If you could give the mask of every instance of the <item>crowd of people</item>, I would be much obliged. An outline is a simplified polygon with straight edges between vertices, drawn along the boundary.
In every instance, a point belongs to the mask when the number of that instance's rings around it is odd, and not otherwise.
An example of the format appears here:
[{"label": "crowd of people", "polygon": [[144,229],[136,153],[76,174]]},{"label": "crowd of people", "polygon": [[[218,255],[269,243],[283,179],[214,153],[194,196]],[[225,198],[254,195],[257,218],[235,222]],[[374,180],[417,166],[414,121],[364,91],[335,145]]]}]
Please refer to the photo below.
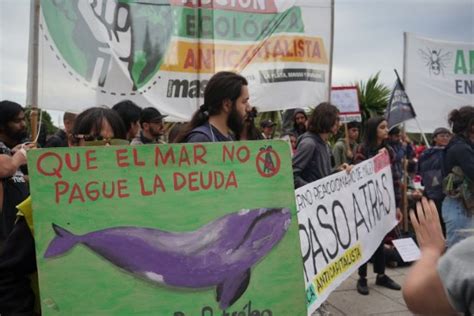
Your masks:
[{"label": "crowd of people", "polygon": [[[418,291],[429,290],[432,280],[423,276],[429,272],[435,279],[440,298],[439,303],[443,311],[474,312],[474,297],[472,267],[469,274],[457,275],[455,281],[450,274],[459,262],[465,262],[467,250],[472,260],[474,219],[474,106],[464,106],[450,113],[448,120],[452,129],[437,128],[432,135],[433,142],[431,149],[413,145],[404,132],[397,127],[390,128],[384,117],[371,117],[364,125],[353,121],[342,127],[337,107],[327,102],[320,103],[309,113],[301,109],[291,110],[292,122],[286,129],[276,131],[277,124],[270,120],[263,120],[256,126],[256,109],[251,106],[247,80],[241,75],[231,72],[219,72],[210,79],[204,91],[204,101],[188,124],[176,124],[165,137],[164,120],[166,116],[152,106],[143,109],[127,99],[111,107],[92,107],[78,114],[64,113],[64,128],[48,139],[44,147],[161,144],[166,140],[170,143],[193,143],[272,139],[277,134],[291,145],[295,189],[341,170],[350,171],[354,165],[385,151],[389,154],[394,184],[398,220],[402,219],[403,192],[408,192],[409,200],[416,206],[418,216],[410,215],[422,253],[422,258],[414,267],[404,288],[404,295],[410,308],[417,312],[425,312],[426,296],[417,301]],[[29,315],[34,313],[35,295],[31,287],[29,275],[35,272],[36,266],[33,236],[24,218],[18,215],[17,205],[28,197],[28,179],[26,165],[27,152],[38,145],[28,141],[24,107],[11,101],[0,101],[0,216],[0,315]],[[370,260],[377,275],[375,284],[399,291],[402,287],[385,274],[386,262],[386,246],[382,241]],[[366,263],[359,268],[359,279],[355,286],[360,294],[369,295]],[[471,243],[460,250],[455,244],[465,243],[464,238]],[[459,279],[463,280],[464,288],[459,289]],[[453,249],[443,256],[446,247]],[[331,147],[331,142],[341,135],[341,136]],[[431,241],[430,234],[437,239]],[[416,185],[419,177],[422,183]],[[428,202],[422,195],[433,201]]]}]

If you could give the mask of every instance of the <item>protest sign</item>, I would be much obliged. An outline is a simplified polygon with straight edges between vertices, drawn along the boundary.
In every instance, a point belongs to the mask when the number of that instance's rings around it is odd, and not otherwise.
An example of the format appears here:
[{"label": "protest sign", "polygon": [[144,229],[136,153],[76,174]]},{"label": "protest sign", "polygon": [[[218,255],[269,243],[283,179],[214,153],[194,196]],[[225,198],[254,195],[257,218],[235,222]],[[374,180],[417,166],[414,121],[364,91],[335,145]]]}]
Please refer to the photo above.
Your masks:
[{"label": "protest sign", "polygon": [[38,270],[43,315],[131,315],[135,314],[180,316],[199,315],[305,315],[306,311],[290,156],[287,143],[281,141],[258,142],[94,147],[80,147],[30,151],[29,160]]},{"label": "protest sign", "polygon": [[348,86],[346,87],[332,87],[331,92],[331,103],[335,105],[339,109],[340,113],[340,118],[342,123],[348,123],[352,121],[361,122],[362,120],[359,101],[358,94],[358,90],[356,86]]},{"label": "protest sign", "polygon": [[264,111],[301,107],[305,108],[328,99],[330,59],[333,0],[250,0],[226,1],[168,0],[90,1],[86,0],[70,1],[41,0],[39,87],[39,104],[48,109],[78,111],[94,105],[110,105],[127,98],[143,107],[154,106],[174,120],[189,120],[192,114],[203,101],[204,88],[213,73],[224,70],[239,72],[247,78],[253,105]]},{"label": "protest sign", "polygon": [[[415,110],[421,129],[426,133],[431,133],[438,127],[448,127],[447,120],[449,112],[463,105],[472,104],[474,92],[474,43],[452,42],[439,39],[426,38],[410,33],[404,33],[404,83],[406,91]],[[406,129],[411,132],[419,132],[419,127],[412,121],[406,123]]]},{"label": "protest sign", "polygon": [[338,285],[348,277],[362,264],[370,258],[382,241],[384,237],[397,223],[395,216],[396,211],[391,170],[388,154],[380,154],[357,165],[356,164],[350,174],[343,171],[306,185],[296,190],[296,197],[302,254],[304,265],[308,311],[308,315],[312,314]]}]

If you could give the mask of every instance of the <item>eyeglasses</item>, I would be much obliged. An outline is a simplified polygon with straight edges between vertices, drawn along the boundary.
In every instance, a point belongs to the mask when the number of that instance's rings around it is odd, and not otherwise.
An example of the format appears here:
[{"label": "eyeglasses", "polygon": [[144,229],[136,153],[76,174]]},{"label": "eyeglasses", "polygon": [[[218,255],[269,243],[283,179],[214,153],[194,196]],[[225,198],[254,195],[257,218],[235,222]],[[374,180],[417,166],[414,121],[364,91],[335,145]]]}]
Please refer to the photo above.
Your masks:
[{"label": "eyeglasses", "polygon": [[130,141],[123,139],[109,138],[105,138],[101,136],[77,134],[73,136],[77,143],[80,140],[84,140],[84,146],[99,146],[112,145],[116,146],[121,145],[128,145]]}]

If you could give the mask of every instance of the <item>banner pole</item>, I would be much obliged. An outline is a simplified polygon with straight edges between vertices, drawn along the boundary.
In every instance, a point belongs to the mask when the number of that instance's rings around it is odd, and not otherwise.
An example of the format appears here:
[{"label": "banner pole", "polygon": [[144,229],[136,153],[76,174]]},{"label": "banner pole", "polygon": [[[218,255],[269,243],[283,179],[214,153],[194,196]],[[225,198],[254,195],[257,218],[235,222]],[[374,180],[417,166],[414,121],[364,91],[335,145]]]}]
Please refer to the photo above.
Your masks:
[{"label": "banner pole", "polygon": [[329,59],[330,57],[329,65],[328,86],[328,101],[330,104],[331,100],[332,78],[332,70],[333,58],[334,38],[334,0],[331,0],[331,37],[330,50],[330,54]]},{"label": "banner pole", "polygon": [[38,79],[39,33],[39,22],[40,4],[40,0],[31,0],[30,4],[31,8],[30,13],[30,22],[31,24],[29,40],[29,48],[30,50],[29,55],[28,70],[27,105],[31,106],[30,118],[31,132],[31,139],[35,141],[39,132],[37,127],[38,125]]},{"label": "banner pole", "polygon": [[430,148],[431,147],[424,132],[423,131],[420,124],[419,123],[419,122],[416,117],[414,118],[416,122],[422,136],[424,140],[427,147],[428,148]]}]

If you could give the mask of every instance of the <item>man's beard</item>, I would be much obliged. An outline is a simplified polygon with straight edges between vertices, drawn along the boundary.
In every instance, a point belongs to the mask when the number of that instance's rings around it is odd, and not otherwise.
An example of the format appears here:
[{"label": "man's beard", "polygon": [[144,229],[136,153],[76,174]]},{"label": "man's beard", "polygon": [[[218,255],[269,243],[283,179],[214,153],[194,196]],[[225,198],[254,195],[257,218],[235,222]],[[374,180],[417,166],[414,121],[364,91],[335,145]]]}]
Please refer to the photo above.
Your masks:
[{"label": "man's beard", "polygon": [[242,131],[244,125],[243,123],[244,119],[238,112],[235,104],[233,104],[232,107],[231,111],[227,120],[227,124],[230,129],[232,130],[235,135],[240,135]]},{"label": "man's beard", "polygon": [[28,135],[26,129],[20,131],[14,132],[6,128],[5,133],[7,136],[9,138],[15,142],[15,144],[18,144],[24,141],[26,141],[27,135]]},{"label": "man's beard", "polygon": [[298,123],[300,124],[296,124],[296,130],[301,133],[307,132],[306,131],[306,125],[303,123]]}]

